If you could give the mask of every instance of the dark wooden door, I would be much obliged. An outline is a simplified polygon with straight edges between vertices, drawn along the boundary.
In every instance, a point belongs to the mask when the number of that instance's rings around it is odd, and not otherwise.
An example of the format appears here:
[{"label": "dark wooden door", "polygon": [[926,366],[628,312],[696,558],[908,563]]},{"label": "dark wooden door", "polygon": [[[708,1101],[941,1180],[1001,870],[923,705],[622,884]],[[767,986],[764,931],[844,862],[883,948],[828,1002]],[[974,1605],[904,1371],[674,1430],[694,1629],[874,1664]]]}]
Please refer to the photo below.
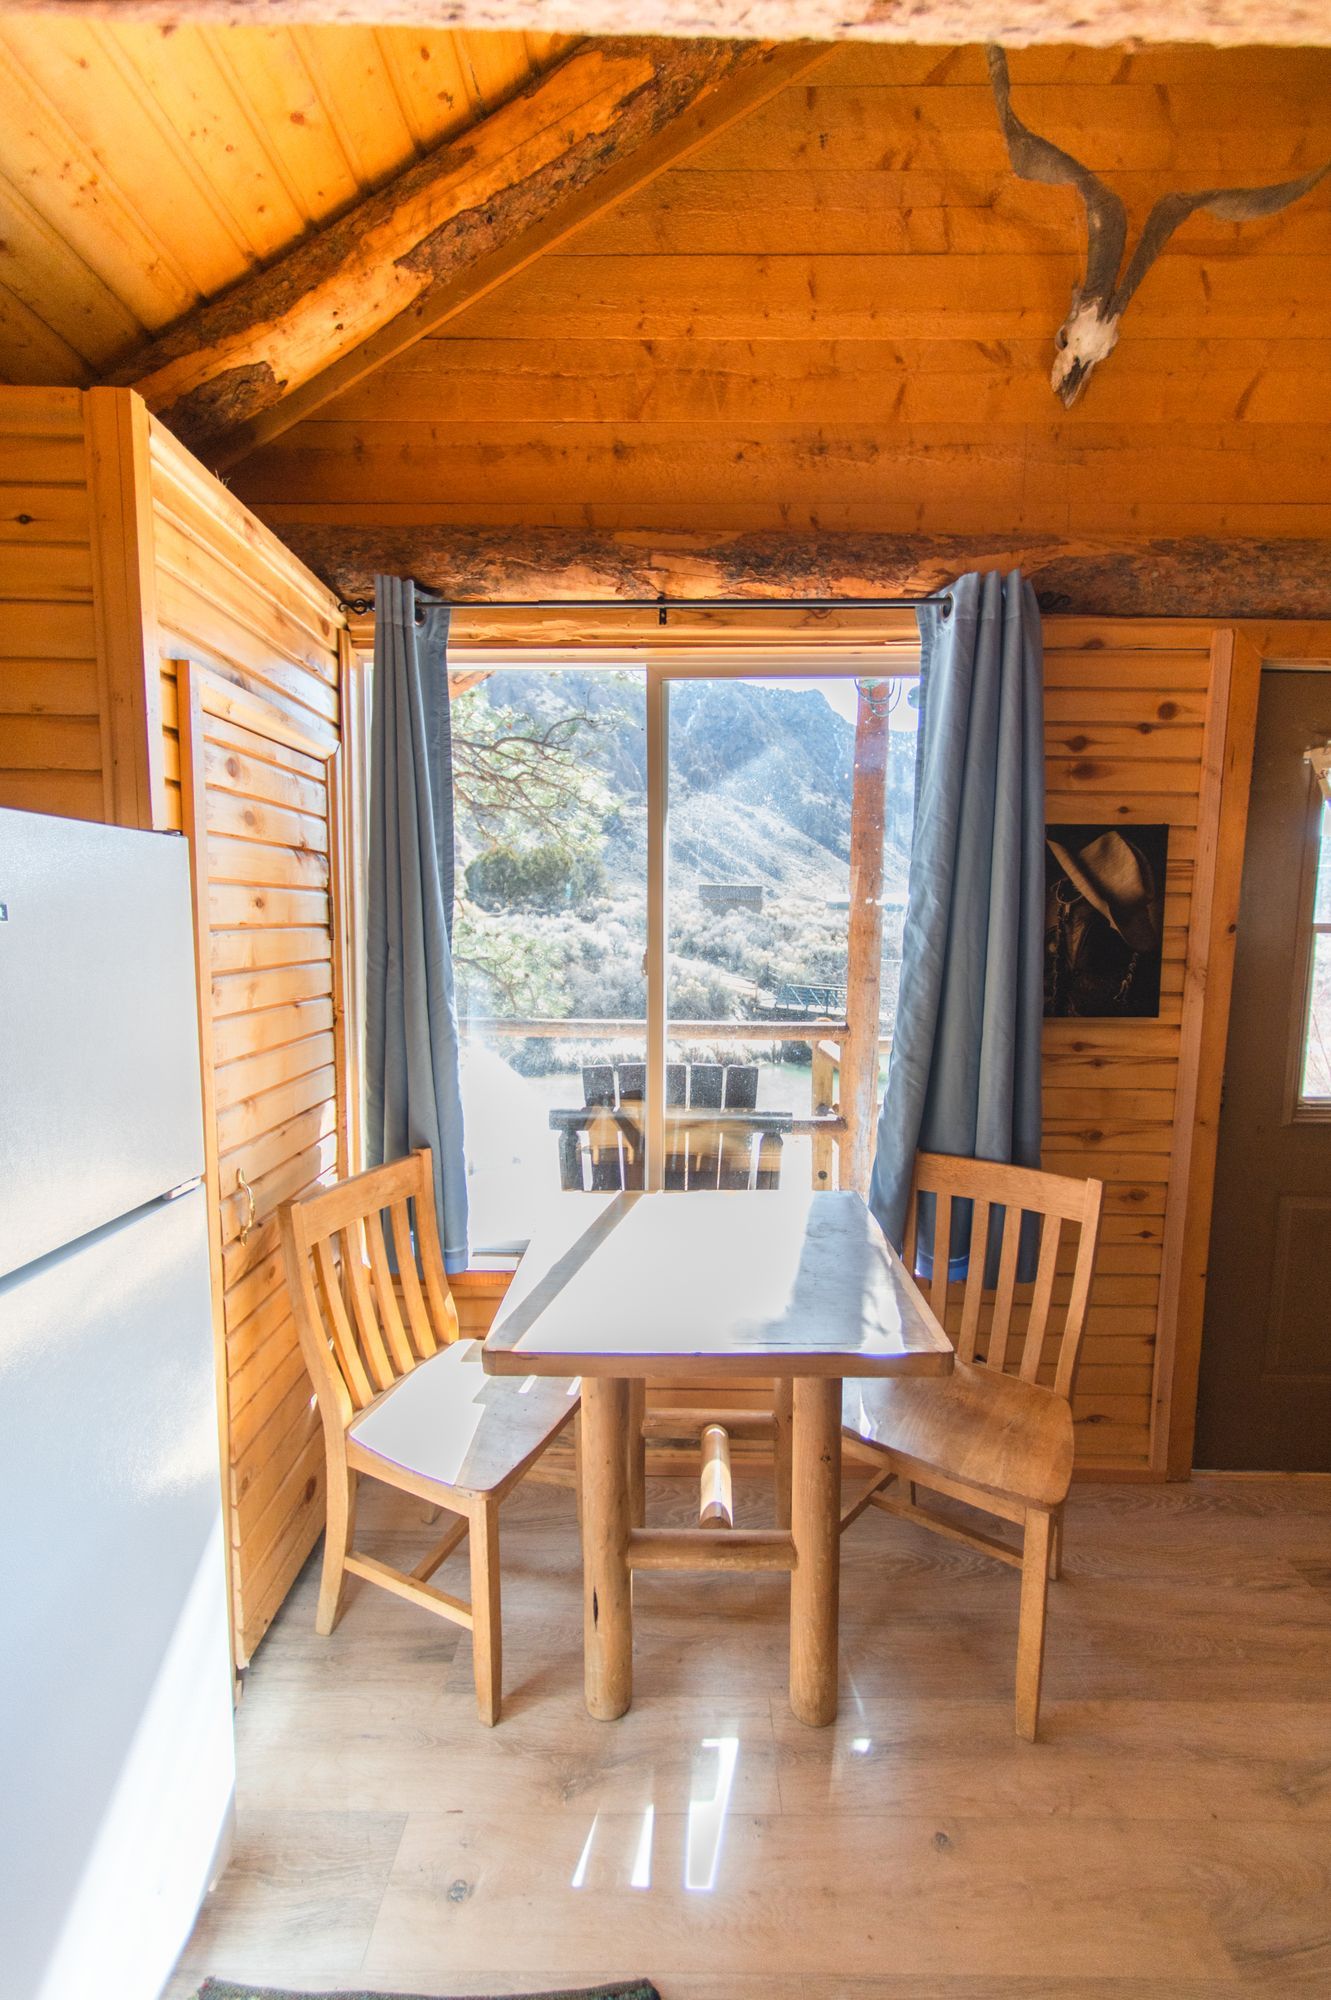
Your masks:
[{"label": "dark wooden door", "polygon": [[1302,753],[1331,738],[1331,673],[1266,673],[1261,695],[1226,1068],[1208,1278],[1195,1463],[1200,1467],[1331,1471],[1331,816]]}]

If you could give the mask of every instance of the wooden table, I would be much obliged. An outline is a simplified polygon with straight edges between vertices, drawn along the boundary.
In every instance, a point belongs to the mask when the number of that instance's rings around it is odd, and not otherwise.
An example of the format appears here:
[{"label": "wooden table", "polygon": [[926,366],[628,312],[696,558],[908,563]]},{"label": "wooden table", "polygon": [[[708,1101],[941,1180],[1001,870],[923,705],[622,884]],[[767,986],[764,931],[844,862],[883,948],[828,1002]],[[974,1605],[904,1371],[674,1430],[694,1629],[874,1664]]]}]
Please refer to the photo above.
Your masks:
[{"label": "wooden table", "polygon": [[[815,1726],[832,1722],[837,1706],[842,1377],[950,1372],[953,1353],[945,1335],[856,1194],[791,1192],[568,1194],[557,1217],[535,1235],[484,1347],[485,1367],[496,1374],[581,1376],[585,1687],[589,1713],[610,1720],[628,1710],[632,1685],[631,1575],[634,1569],[716,1568],[791,1572],[790,1701],[796,1718]],[[651,1376],[724,1381],[755,1374],[794,1379],[791,1530],[668,1530],[636,1526],[631,1519],[627,1457],[631,1381]]]}]

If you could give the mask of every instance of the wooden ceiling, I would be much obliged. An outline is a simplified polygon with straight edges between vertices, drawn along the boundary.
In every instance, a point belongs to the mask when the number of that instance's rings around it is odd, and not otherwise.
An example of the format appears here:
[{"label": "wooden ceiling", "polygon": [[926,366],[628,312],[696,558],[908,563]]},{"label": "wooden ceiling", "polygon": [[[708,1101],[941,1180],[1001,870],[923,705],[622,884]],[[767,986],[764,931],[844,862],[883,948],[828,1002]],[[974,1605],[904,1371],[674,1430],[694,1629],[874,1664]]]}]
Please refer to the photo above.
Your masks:
[{"label": "wooden ceiling", "polygon": [[550,35],[359,27],[162,27],[12,14],[0,19],[0,381],[87,383],[146,338],[281,252],[430,149],[482,117],[553,60],[565,43]]},{"label": "wooden ceiling", "polygon": [[[1331,537],[1331,179],[1285,213],[1243,225],[1197,214],[1179,229],[1126,311],[1117,348],[1070,411],[1049,388],[1053,340],[1084,259],[1085,223],[1073,192],[1016,179],[1007,160],[980,51],[848,46],[697,156],[238,465],[235,486],[279,532],[322,562],[336,531],[391,530],[409,538],[380,551],[423,574],[423,551],[479,530],[678,534]],[[1162,49],[1132,53],[1050,48],[1013,53],[1014,102],[1028,122],[1105,176],[1128,202],[1132,233],[1168,189],[1278,181],[1331,157],[1331,54],[1322,51]]]}]

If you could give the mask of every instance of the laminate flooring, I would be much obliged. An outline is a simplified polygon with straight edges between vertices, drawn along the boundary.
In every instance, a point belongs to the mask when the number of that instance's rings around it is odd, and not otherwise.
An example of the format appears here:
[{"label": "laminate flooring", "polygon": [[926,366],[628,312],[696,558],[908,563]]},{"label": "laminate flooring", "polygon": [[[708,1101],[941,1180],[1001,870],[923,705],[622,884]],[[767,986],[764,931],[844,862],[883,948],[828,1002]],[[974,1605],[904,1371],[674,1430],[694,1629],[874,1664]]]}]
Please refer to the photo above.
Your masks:
[{"label": "laminate flooring", "polygon": [[[250,1667],[238,1716],[238,1817],[234,1860],[202,1911],[167,1998],[184,2000],[204,1974],[307,1988],[367,1987],[434,1995],[512,1992],[647,1974],[669,2000],[1251,2000],[1331,1994],[1331,1479],[1199,1477],[1187,1486],[1078,1485],[1069,1504],[1065,1580],[1052,1587],[1041,1742],[1021,1744],[1011,1729],[1018,1576],[968,1550],[871,1510],[843,1541],[841,1712],[829,1730],[803,1728],[787,1708],[786,1580],[658,1573],[635,1580],[635,1705],[619,1723],[594,1723],[582,1708],[580,1558],[572,1494],[528,1483],[503,1510],[505,1713],[493,1732],[476,1721],[468,1637],[367,1586],[354,1584],[337,1634],[315,1636],[316,1555]],[[429,1543],[425,1509],[386,1493],[366,1500],[364,1546],[400,1562]],[[687,1522],[696,1489],[689,1480],[652,1481],[652,1519]],[[741,1519],[765,1519],[766,1491],[744,1486]],[[439,1575],[466,1594],[465,1548]]]}]

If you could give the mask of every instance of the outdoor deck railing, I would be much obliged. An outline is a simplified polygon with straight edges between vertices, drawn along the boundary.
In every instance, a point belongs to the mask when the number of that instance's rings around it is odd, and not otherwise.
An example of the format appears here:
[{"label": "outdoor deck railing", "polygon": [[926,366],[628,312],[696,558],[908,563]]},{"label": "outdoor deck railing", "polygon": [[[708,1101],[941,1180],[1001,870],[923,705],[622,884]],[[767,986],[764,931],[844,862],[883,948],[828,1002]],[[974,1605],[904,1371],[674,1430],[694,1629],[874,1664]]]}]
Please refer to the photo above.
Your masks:
[{"label": "outdoor deck railing", "polygon": [[[810,1101],[808,1117],[794,1116],[788,1129],[794,1135],[810,1137],[812,1148],[811,1176],[814,1187],[830,1188],[835,1185],[834,1168],[847,1127],[838,1109],[837,1094],[843,1042],[850,1031],[845,1019],[827,1018],[796,1021],[714,1020],[673,1020],[670,1025],[670,1039],[675,1042],[801,1043],[811,1048]],[[458,1022],[463,1039],[485,1040],[646,1041],[646,1020],[593,1017],[468,1017]],[[890,1047],[891,1036],[879,1037],[880,1051]]]}]

